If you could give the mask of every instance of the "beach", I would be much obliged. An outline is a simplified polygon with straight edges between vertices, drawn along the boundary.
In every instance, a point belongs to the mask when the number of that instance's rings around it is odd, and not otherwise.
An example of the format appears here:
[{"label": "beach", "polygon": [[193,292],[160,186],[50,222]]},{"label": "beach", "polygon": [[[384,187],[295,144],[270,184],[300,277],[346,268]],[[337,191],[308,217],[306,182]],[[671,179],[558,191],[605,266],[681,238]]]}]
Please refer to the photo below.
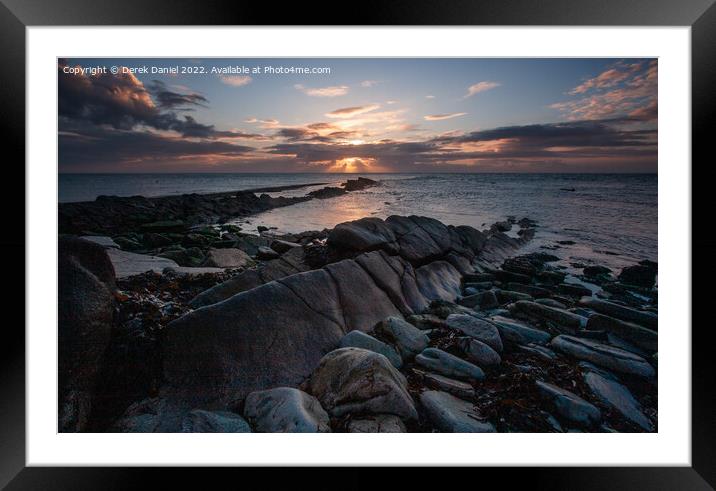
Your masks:
[{"label": "beach", "polygon": [[359,176],[309,174],[300,176],[251,177],[238,186],[235,177],[197,179],[199,192],[184,192],[187,178],[126,179],[124,196],[84,194],[85,202],[66,194],[59,204],[60,344],[60,431],[161,432],[577,432],[652,432],[657,430],[658,305],[657,284],[656,176],[369,175]]}]

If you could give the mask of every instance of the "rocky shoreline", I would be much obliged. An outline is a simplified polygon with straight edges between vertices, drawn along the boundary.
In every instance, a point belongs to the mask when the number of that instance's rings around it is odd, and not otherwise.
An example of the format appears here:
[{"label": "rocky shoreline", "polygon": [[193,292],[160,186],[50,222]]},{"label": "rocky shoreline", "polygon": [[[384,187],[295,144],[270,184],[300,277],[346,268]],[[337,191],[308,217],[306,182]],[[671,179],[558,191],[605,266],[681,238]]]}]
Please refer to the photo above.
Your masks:
[{"label": "rocky shoreline", "polygon": [[[351,180],[346,185],[298,198],[268,198],[231,194],[240,204],[224,205],[225,198],[156,198],[152,211],[172,209],[174,214],[160,217],[144,212],[139,198],[116,198],[100,227],[101,203],[59,207],[68,224],[59,240],[60,431],[167,432],[489,432],[655,432],[658,426],[657,401],[658,302],[654,283],[658,265],[647,260],[616,275],[604,268],[585,266],[581,278],[569,277],[553,264],[558,258],[547,252],[519,254],[539,230],[530,219],[510,219],[481,231],[468,226],[447,226],[429,217],[364,218],[321,231],[282,236],[263,229],[258,237],[221,225],[222,218],[248,215],[250,206],[286,206],[288,199],[322,199],[376,184]],[[147,223],[182,220],[182,228],[160,231]],[[122,218],[110,218],[127,206],[134,211]],[[173,241],[160,246],[154,234]]]}]

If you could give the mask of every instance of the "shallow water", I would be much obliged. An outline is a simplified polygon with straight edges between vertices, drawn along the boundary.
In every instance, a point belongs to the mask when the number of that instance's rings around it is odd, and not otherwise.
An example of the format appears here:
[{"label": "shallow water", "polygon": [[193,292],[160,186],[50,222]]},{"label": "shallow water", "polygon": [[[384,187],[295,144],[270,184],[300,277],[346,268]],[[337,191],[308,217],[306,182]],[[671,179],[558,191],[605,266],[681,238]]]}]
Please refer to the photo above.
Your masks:
[{"label": "shallow water", "polygon": [[[367,216],[385,218],[393,214],[430,216],[449,224],[467,224],[482,229],[511,215],[520,218],[526,216],[538,221],[540,227],[530,249],[559,246],[553,253],[563,258],[562,264],[572,270],[570,262],[603,264],[616,270],[644,259],[657,260],[657,175],[501,174],[451,174],[429,175],[384,174],[365,176],[382,181],[380,186],[326,200],[314,200],[284,208],[279,208],[238,222],[250,233],[259,225],[275,227],[277,233],[331,228],[338,223]],[[346,174],[236,174],[106,175],[60,175],[59,201],[91,200],[102,194],[158,196],[172,194],[217,192],[271,186],[321,182],[336,185],[346,179]],[[270,194],[300,197],[314,187]],[[574,245],[558,245],[556,241],[575,241]]]}]

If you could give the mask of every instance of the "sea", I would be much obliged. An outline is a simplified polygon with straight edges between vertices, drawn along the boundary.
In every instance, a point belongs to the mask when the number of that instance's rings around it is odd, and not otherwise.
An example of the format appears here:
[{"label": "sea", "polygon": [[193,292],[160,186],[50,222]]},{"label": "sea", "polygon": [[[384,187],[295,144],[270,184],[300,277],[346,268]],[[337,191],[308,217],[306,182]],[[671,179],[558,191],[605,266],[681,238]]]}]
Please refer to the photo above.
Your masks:
[{"label": "sea", "polygon": [[[616,271],[644,259],[658,261],[658,227],[657,174],[508,174],[367,174],[361,175],[381,182],[379,186],[325,200],[312,200],[235,221],[247,232],[255,232],[258,226],[270,227],[274,233],[293,233],[334,227],[338,223],[369,216],[385,218],[391,215],[421,215],[435,218],[447,224],[472,226],[482,230],[509,217],[528,217],[538,222],[536,238],[524,251],[545,251],[560,257],[561,267],[576,273],[579,266],[587,264],[605,265]],[[141,195],[146,197],[192,193],[207,193],[300,184],[314,184],[309,187],[269,194],[276,196],[299,196],[328,185],[337,186],[348,178],[354,178],[362,174],[192,174],[60,174],[58,192],[59,202],[91,201],[102,195],[130,196]]]}]

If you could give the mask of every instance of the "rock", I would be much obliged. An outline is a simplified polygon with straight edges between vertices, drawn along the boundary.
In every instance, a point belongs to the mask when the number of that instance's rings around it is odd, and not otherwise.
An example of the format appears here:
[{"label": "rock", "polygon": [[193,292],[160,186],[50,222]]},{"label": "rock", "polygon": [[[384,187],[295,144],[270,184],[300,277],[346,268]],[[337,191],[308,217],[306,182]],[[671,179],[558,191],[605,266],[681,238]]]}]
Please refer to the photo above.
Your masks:
[{"label": "rock", "polygon": [[398,254],[413,264],[419,265],[442,257],[450,251],[452,243],[450,233],[447,227],[437,220],[426,217],[411,216],[407,217],[394,215],[386,218],[385,223],[394,232],[399,248]]},{"label": "rock", "polygon": [[412,324],[416,327],[421,330],[429,330],[441,328],[447,328],[447,324],[444,319],[442,319],[435,315],[431,314],[414,314],[406,317],[407,321]]},{"label": "rock", "polygon": [[416,356],[415,361],[420,366],[446,376],[462,379],[471,380],[480,380],[484,378],[484,372],[478,367],[444,351],[436,348],[426,348],[424,351]]},{"label": "rock", "polygon": [[536,303],[547,306],[564,310],[567,310],[567,306],[564,304],[554,299],[548,298],[539,298],[533,301]]},{"label": "rock", "polygon": [[523,293],[507,290],[496,290],[496,294],[500,304],[510,303],[521,300],[530,301],[535,300],[530,295]]},{"label": "rock", "polygon": [[553,405],[558,414],[571,422],[579,425],[583,427],[591,427],[595,426],[601,422],[601,413],[598,408],[572,393],[557,386],[540,381],[536,381],[536,385],[543,397]]},{"label": "rock", "polygon": [[630,352],[593,341],[565,335],[561,335],[554,338],[551,343],[551,348],[580,360],[588,361],[600,367],[617,372],[647,378],[656,376],[654,368],[643,358]]},{"label": "rock", "polygon": [[370,217],[339,224],[328,234],[327,245],[332,256],[339,258],[353,257],[363,252],[378,250],[383,250],[390,253],[396,253],[398,249],[395,235],[390,227],[382,219]]},{"label": "rock", "polygon": [[415,327],[411,324],[397,317],[389,317],[376,326],[376,332],[390,340],[396,347],[401,357],[405,360],[410,359],[425,349],[429,343],[429,338],[420,330]]},{"label": "rock", "polygon": [[78,432],[87,430],[92,406],[92,400],[103,355],[110,341],[115,302],[113,294],[116,288],[113,267],[103,246],[86,240],[61,236],[58,241],[58,428],[59,432]]},{"label": "rock", "polygon": [[497,328],[502,339],[507,342],[520,345],[537,344],[545,344],[549,342],[552,336],[548,333],[539,329],[533,328],[515,320],[500,316],[494,316],[489,319]]},{"label": "rock", "polygon": [[258,253],[259,247],[268,247],[272,241],[268,238],[250,234],[242,234],[233,246],[242,250],[251,256],[256,256]]},{"label": "rock", "polygon": [[297,243],[281,240],[274,240],[270,245],[271,249],[280,254],[282,254],[294,248],[302,248],[302,245]]},{"label": "rock", "polygon": [[614,334],[633,344],[642,349],[653,353],[658,350],[658,334],[654,331],[635,324],[600,314],[595,314],[589,317],[587,328],[591,330],[603,330]]},{"label": "rock", "polygon": [[423,374],[423,380],[426,385],[431,388],[449,393],[463,399],[472,399],[475,395],[475,390],[470,384],[462,381],[456,380],[434,373],[427,372]]},{"label": "rock", "polygon": [[527,294],[537,299],[551,296],[552,292],[545,288],[533,285],[524,284],[520,283],[513,283],[511,282],[506,284],[506,289],[517,292]]},{"label": "rock", "polygon": [[612,317],[626,321],[633,322],[657,331],[658,325],[658,316],[651,312],[641,311],[614,303],[592,297],[584,297],[578,302],[581,306],[589,308],[599,313]]},{"label": "rock", "polygon": [[472,283],[476,283],[480,284],[489,283],[492,287],[492,283],[495,277],[492,273],[473,273],[464,275],[464,280],[466,284]]},{"label": "rock", "polygon": [[511,304],[510,310],[515,314],[521,314],[526,317],[555,323],[571,332],[575,332],[582,327],[586,326],[587,320],[586,318],[564,310],[528,301],[519,301]]},{"label": "rock", "polygon": [[464,283],[464,288],[466,289],[471,288],[477,291],[488,290],[492,288],[493,287],[493,283],[492,281],[489,281],[485,282],[468,282]]},{"label": "rock", "polygon": [[121,247],[110,237],[106,236],[82,236],[80,238],[100,245],[105,248],[117,248]]},{"label": "rock", "polygon": [[461,277],[460,273],[447,261],[435,261],[415,269],[415,276],[419,290],[424,297],[431,300],[440,299],[448,301],[454,301],[461,293],[460,289]]},{"label": "rock", "polygon": [[506,232],[511,230],[512,228],[512,224],[506,221],[501,221],[503,222],[497,222],[492,226],[497,230],[502,232]]},{"label": "rock", "polygon": [[141,230],[145,232],[183,232],[186,228],[185,223],[181,220],[161,220],[156,222],[146,223],[141,225]]},{"label": "rock", "polygon": [[378,181],[377,181],[362,177],[358,177],[357,179],[349,179],[344,183],[342,185],[346,191],[356,191],[361,190],[378,185]]},{"label": "rock", "polygon": [[575,297],[592,296],[592,291],[588,288],[578,284],[566,283],[562,283],[555,286],[558,293]]},{"label": "rock", "polygon": [[257,231],[258,233],[262,233],[268,231],[269,229],[268,227],[259,225],[258,227],[257,225]]},{"label": "rock", "polygon": [[274,250],[268,247],[260,246],[257,251],[256,255],[257,259],[266,260],[278,259],[280,256],[280,254]]},{"label": "rock", "polygon": [[652,288],[655,283],[657,272],[656,263],[650,262],[645,263],[623,268],[618,278],[621,282],[628,285],[632,285],[645,288]]},{"label": "rock", "polygon": [[455,230],[461,240],[463,245],[472,251],[473,253],[478,254],[483,248],[487,239],[484,233],[472,227],[463,225],[455,227]]},{"label": "rock", "polygon": [[653,431],[653,426],[649,420],[642,412],[641,406],[628,389],[623,385],[613,376],[601,370],[590,367],[585,363],[587,369],[583,375],[585,382],[596,398],[606,405],[613,407],[628,420],[639,426],[646,431]]},{"label": "rock", "polygon": [[521,351],[535,355],[548,360],[554,360],[558,357],[553,351],[543,346],[536,344],[531,343],[526,345],[517,345],[517,348]]},{"label": "rock", "polygon": [[468,360],[476,364],[481,367],[488,366],[499,365],[501,362],[501,357],[497,352],[488,345],[476,339],[469,337],[464,337],[458,339],[458,345],[465,354]]},{"label": "rock", "polygon": [[475,316],[476,312],[474,310],[454,303],[441,300],[437,300],[430,303],[429,311],[431,315],[434,315],[441,319],[445,319],[452,314],[462,314]]},{"label": "rock", "polygon": [[476,433],[495,432],[495,428],[492,424],[480,420],[480,416],[473,404],[459,399],[452,395],[441,391],[426,391],[420,394],[420,401],[428,418],[435,427],[443,432],[457,433],[468,432]]},{"label": "rock", "polygon": [[232,248],[227,248],[217,249],[211,248],[208,252],[203,266],[222,268],[244,268],[253,265],[254,263],[250,256],[240,249]]},{"label": "rock", "polygon": [[339,345],[341,348],[350,347],[362,348],[384,355],[396,368],[400,368],[402,365],[402,358],[394,348],[371,336],[360,331],[354,330],[349,333],[341,339]]},{"label": "rock", "polygon": [[450,328],[458,330],[468,336],[483,342],[498,352],[502,352],[503,346],[500,335],[496,326],[488,321],[464,314],[451,314],[447,319],[447,323]]},{"label": "rock", "polygon": [[340,348],[325,355],[306,383],[306,390],[317,398],[332,417],[339,417],[352,413],[383,414],[392,414],[405,419],[417,419],[417,413],[412,399],[407,390],[407,382],[404,376],[392,366],[385,356],[359,348]]},{"label": "rock", "polygon": [[499,306],[499,302],[498,302],[494,292],[490,290],[487,290],[459,299],[458,304],[471,308],[490,309]]},{"label": "rock", "polygon": [[244,414],[251,424],[256,432],[285,433],[321,433],[330,432],[329,417],[316,398],[298,389],[287,387],[281,387],[262,391],[253,392],[246,397],[244,408]]},{"label": "rock", "polygon": [[187,433],[250,433],[251,429],[248,423],[242,417],[237,414],[225,411],[192,410],[185,418],[182,424],[182,432]]},{"label": "rock", "polygon": [[403,433],[407,432],[405,425],[399,417],[389,414],[380,414],[380,415],[360,417],[359,419],[351,419],[346,428],[349,433]]}]

